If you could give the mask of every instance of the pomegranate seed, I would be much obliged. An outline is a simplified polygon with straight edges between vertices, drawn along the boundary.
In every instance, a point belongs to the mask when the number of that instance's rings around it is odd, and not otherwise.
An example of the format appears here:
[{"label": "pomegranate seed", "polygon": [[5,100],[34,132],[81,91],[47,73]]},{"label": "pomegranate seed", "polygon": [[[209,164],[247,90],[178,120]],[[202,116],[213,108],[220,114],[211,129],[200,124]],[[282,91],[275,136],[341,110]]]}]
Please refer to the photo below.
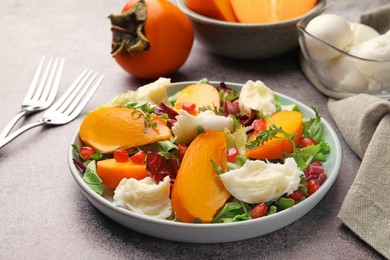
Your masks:
[{"label": "pomegranate seed", "polygon": [[316,162],[313,162],[309,165],[314,166],[322,166],[322,162],[318,161],[314,161]]},{"label": "pomegranate seed", "polygon": [[268,208],[267,204],[263,202],[257,205],[252,209],[252,214],[251,212],[252,219],[259,218],[265,216],[267,214]]},{"label": "pomegranate seed", "polygon": [[267,129],[267,126],[265,120],[261,118],[262,119],[257,119],[253,121],[252,125],[254,129],[255,132],[259,132]]},{"label": "pomegranate seed", "polygon": [[127,162],[129,158],[129,155],[127,151],[125,150],[124,150],[119,149],[114,152],[114,158],[116,162]]},{"label": "pomegranate seed", "polygon": [[178,144],[178,150],[179,150],[178,154],[176,154],[179,158],[183,158],[186,152],[188,147],[186,145],[182,144]]},{"label": "pomegranate seed", "polygon": [[309,179],[311,180],[308,180],[306,184],[309,196],[310,195],[311,195],[315,193],[319,188],[320,186],[318,181],[314,179]]},{"label": "pomegranate seed", "polygon": [[146,154],[144,151],[141,150],[139,151],[132,156],[131,157],[131,161],[135,164],[141,164],[145,162]]},{"label": "pomegranate seed", "polygon": [[311,145],[315,145],[316,143],[316,141],[312,138],[304,137],[302,138],[301,138],[300,142],[300,146],[303,148],[308,146]]},{"label": "pomegranate seed", "polygon": [[298,190],[295,190],[294,192],[287,196],[287,198],[292,199],[294,200],[295,204],[299,203],[300,202],[305,198],[306,198],[306,195],[302,192]]},{"label": "pomegranate seed", "polygon": [[91,157],[95,152],[95,150],[93,148],[86,146],[82,147],[81,146],[79,153],[82,158],[86,161],[91,159]]},{"label": "pomegranate seed", "polygon": [[189,102],[183,102],[182,107],[182,109],[186,111],[190,114],[192,115],[196,115],[197,114],[196,109],[196,104]]},{"label": "pomegranate seed", "polygon": [[230,162],[235,162],[236,160],[236,158],[239,154],[238,150],[236,150],[238,149],[234,147],[227,150],[227,161]]},{"label": "pomegranate seed", "polygon": [[322,185],[325,181],[327,178],[327,174],[324,172],[322,172],[318,177],[318,181],[319,185]]},{"label": "pomegranate seed", "polygon": [[322,166],[318,166],[310,164],[305,170],[304,173],[306,177],[313,176],[311,177],[318,178],[319,175],[324,172],[324,170]]}]

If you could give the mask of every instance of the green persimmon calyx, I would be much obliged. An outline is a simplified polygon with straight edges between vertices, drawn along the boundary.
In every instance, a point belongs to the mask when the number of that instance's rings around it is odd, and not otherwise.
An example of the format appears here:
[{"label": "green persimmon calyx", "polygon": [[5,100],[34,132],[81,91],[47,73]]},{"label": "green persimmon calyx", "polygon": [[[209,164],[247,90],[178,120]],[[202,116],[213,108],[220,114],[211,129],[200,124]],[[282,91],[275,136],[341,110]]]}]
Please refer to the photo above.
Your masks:
[{"label": "green persimmon calyx", "polygon": [[112,14],[108,17],[111,21],[111,29],[113,33],[113,41],[111,54],[115,56],[120,53],[124,52],[130,54],[134,54],[143,51],[148,50],[150,46],[148,40],[144,34],[144,28],[146,23],[147,15],[146,4],[144,0],[140,0],[140,1],[127,11],[117,15]]}]

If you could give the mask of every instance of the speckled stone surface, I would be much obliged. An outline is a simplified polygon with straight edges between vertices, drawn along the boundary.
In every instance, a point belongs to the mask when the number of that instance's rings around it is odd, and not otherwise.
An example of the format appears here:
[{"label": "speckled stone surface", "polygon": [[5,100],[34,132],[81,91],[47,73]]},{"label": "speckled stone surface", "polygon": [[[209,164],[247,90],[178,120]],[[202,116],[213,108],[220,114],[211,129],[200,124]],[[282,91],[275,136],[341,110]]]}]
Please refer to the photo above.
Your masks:
[{"label": "speckled stone surface", "polygon": [[[339,176],[328,193],[320,203],[306,215],[291,225],[270,234],[244,241],[221,244],[187,244],[160,240],[137,233],[114,222],[95,209],[85,198],[69,172],[66,159],[66,153],[72,136],[82,121],[82,117],[64,126],[36,128],[24,134],[0,151],[0,259],[186,259],[205,258],[220,259],[224,258],[290,259],[381,259],[379,255],[342,225],[337,215],[342,202],[357,172],[360,161],[340,136],[344,157]],[[25,1],[3,0],[1,5],[0,28],[0,127],[4,126],[18,110],[41,56],[62,56],[66,58],[65,68],[60,87],[60,94],[83,69],[87,68],[104,73],[106,77],[99,90],[86,109],[90,109],[107,101],[117,94],[148,82],[130,77],[115,63],[110,54],[111,35],[108,15],[121,9],[125,1],[68,0],[55,2],[47,0]],[[173,81],[196,80],[204,77],[215,80],[243,83],[249,79],[261,80],[274,90],[290,96],[309,105],[315,105],[322,115],[335,127],[326,107],[327,98],[312,87],[299,70],[298,48],[279,58],[247,62],[225,59],[209,54],[196,41],[189,58],[182,69],[171,77]],[[23,119],[20,124],[36,120],[39,114]]]}]

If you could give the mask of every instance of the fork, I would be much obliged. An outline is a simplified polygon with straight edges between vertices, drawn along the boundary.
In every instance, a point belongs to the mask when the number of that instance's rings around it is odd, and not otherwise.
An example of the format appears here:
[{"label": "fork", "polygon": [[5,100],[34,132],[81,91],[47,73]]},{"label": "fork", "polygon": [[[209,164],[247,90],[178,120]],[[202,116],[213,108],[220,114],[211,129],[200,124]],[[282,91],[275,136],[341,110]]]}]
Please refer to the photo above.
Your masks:
[{"label": "fork", "polygon": [[97,79],[98,73],[94,73],[91,77],[92,71],[90,70],[85,70],[80,75],[71,85],[67,91],[43,114],[42,118],[35,122],[26,125],[16,130],[2,140],[0,140],[0,149],[21,134],[26,131],[37,126],[45,124],[54,125],[60,125],[68,123],[77,117],[85,107],[99,86],[105,76],[103,74]]},{"label": "fork", "polygon": [[[64,64],[64,59],[56,58],[53,64],[53,58],[50,58],[43,72],[42,72],[45,61],[45,57],[42,57],[39,64],[30,86],[22,103],[20,112],[15,115],[0,134],[0,140],[6,137],[15,125],[19,120],[22,116],[43,110],[49,107],[54,101],[58,88]],[[38,85],[38,82],[40,75],[41,79]]]}]

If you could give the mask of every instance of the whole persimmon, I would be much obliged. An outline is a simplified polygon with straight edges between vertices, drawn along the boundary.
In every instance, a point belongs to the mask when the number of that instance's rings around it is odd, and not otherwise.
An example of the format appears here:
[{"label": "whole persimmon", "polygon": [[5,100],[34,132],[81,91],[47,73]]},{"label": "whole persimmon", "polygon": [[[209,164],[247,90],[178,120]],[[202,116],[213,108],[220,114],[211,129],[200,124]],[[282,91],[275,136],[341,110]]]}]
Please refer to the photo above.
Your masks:
[{"label": "whole persimmon", "polygon": [[187,17],[173,4],[166,0],[130,0],[124,7],[120,14],[116,15],[113,14],[109,16],[112,26],[113,37],[112,44],[112,54],[119,65],[126,71],[136,77],[148,79],[151,79],[169,75],[175,72],[184,64],[188,57],[192,47],[194,39],[194,35],[192,26]]}]

